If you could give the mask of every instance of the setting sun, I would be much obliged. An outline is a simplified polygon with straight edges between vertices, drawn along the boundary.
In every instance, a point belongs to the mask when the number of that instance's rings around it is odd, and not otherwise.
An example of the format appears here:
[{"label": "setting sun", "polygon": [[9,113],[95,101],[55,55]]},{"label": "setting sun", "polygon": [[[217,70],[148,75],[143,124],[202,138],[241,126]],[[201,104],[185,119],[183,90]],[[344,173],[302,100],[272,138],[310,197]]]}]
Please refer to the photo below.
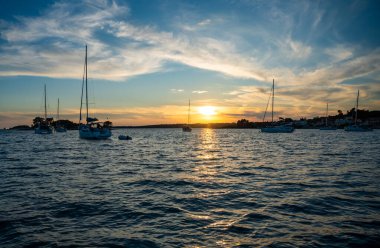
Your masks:
[{"label": "setting sun", "polygon": [[211,106],[202,106],[204,107],[199,107],[198,110],[199,113],[207,117],[210,116],[214,115],[216,114],[216,110],[215,107]]}]

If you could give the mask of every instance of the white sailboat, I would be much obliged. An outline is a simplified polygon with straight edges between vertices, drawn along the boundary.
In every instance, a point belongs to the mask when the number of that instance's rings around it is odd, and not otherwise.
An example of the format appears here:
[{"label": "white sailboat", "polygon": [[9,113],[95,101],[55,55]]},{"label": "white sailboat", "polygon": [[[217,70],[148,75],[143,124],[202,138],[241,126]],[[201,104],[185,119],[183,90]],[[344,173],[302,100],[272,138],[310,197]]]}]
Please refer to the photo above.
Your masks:
[{"label": "white sailboat", "polygon": [[359,95],[359,91],[358,89],[356,103],[355,114],[354,125],[350,125],[344,128],[346,129],[343,130],[350,132],[363,132],[372,131],[372,129],[366,126],[360,125],[357,124],[357,115],[358,111]]},{"label": "white sailboat", "polygon": [[188,120],[187,125],[186,125],[182,128],[183,132],[191,132],[192,130],[192,128],[190,126],[190,101],[189,99],[188,112]]},{"label": "white sailboat", "polygon": [[59,114],[59,99],[58,97],[57,113],[56,129],[57,132],[65,132],[68,130],[60,123]]},{"label": "white sailboat", "polygon": [[326,111],[325,126],[320,128],[320,130],[336,130],[337,128],[332,126],[328,126],[328,104],[327,102]]},{"label": "white sailboat", "polygon": [[51,134],[54,132],[54,128],[51,124],[52,120],[52,118],[47,118],[47,112],[46,97],[47,99],[46,92],[46,83],[44,86],[44,116],[43,120],[42,117],[38,123],[37,122],[37,126],[35,129],[35,133],[38,134]]},{"label": "white sailboat", "polygon": [[[271,94],[272,100],[272,107],[271,105],[272,113],[272,120],[270,125],[266,127],[262,128],[261,127],[261,132],[270,133],[292,133],[294,130],[293,126],[285,124],[277,125],[274,124],[274,84],[274,80],[273,78],[272,90]],[[264,118],[265,120],[265,116],[264,114]]]},{"label": "white sailboat", "polygon": [[[83,139],[94,139],[92,140],[105,139],[110,138],[112,134],[111,129],[111,122],[108,121],[104,123],[103,122],[99,122],[97,118],[89,117],[88,98],[88,90],[87,67],[87,44],[86,46],[85,59],[84,74],[82,84],[82,89],[80,109],[79,132],[79,137]],[[82,123],[82,112],[83,96],[83,92],[85,88],[86,106],[86,119],[85,123]]]}]

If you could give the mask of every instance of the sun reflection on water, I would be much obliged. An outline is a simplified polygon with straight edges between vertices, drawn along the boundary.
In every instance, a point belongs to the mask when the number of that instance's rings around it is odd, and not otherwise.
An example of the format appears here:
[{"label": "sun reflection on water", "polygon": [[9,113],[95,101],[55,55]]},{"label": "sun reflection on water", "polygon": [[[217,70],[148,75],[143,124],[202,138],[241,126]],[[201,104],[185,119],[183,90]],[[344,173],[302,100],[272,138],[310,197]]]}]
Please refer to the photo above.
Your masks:
[{"label": "sun reflection on water", "polygon": [[202,152],[196,157],[204,160],[211,160],[216,157],[217,153],[219,150],[219,144],[214,129],[210,129],[206,128],[208,129],[202,129],[200,134],[199,137],[199,144],[198,148]]},{"label": "sun reflection on water", "polygon": [[219,142],[215,132],[213,129],[202,129],[199,135],[198,152],[195,158],[199,159],[197,165],[194,169],[196,173],[199,177],[205,177],[216,175],[218,171],[218,167],[220,167],[220,164],[218,156],[220,152]]}]

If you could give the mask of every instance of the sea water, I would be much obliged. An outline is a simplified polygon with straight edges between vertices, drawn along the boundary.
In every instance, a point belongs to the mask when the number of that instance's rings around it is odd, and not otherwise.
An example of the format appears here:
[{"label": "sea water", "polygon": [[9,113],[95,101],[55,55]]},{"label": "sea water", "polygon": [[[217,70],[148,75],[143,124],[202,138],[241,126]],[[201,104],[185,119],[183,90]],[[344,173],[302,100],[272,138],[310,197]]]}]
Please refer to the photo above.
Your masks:
[{"label": "sea water", "polygon": [[[380,244],[380,131],[361,133],[350,133],[342,131],[298,130],[290,134],[267,134],[254,129],[239,130],[235,129],[194,129],[190,134],[178,129],[115,129],[112,139],[101,141],[80,140],[77,131],[47,135],[37,135],[30,131],[0,131],[0,247],[66,246],[101,247],[336,247],[373,247]],[[124,141],[116,139],[119,134],[131,135],[134,140]]]}]

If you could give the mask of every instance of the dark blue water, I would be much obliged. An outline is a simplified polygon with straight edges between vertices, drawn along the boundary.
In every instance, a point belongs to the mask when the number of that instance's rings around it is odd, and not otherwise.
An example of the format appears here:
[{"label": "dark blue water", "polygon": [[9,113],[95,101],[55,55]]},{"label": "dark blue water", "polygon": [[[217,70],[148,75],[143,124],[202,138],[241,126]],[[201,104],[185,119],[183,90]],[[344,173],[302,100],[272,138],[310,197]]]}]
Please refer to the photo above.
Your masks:
[{"label": "dark blue water", "polygon": [[[380,130],[364,133],[349,133],[342,131],[296,130],[293,134],[267,134],[254,130],[228,130],[194,129],[192,133],[183,133],[181,129],[134,129],[130,130],[115,130],[113,139],[105,141],[88,141],[78,139],[77,131],[44,136],[25,131],[0,131],[0,247],[66,246],[87,247],[312,247],[373,247],[380,245]],[[116,137],[121,133],[133,136],[133,141],[119,141]]]}]

